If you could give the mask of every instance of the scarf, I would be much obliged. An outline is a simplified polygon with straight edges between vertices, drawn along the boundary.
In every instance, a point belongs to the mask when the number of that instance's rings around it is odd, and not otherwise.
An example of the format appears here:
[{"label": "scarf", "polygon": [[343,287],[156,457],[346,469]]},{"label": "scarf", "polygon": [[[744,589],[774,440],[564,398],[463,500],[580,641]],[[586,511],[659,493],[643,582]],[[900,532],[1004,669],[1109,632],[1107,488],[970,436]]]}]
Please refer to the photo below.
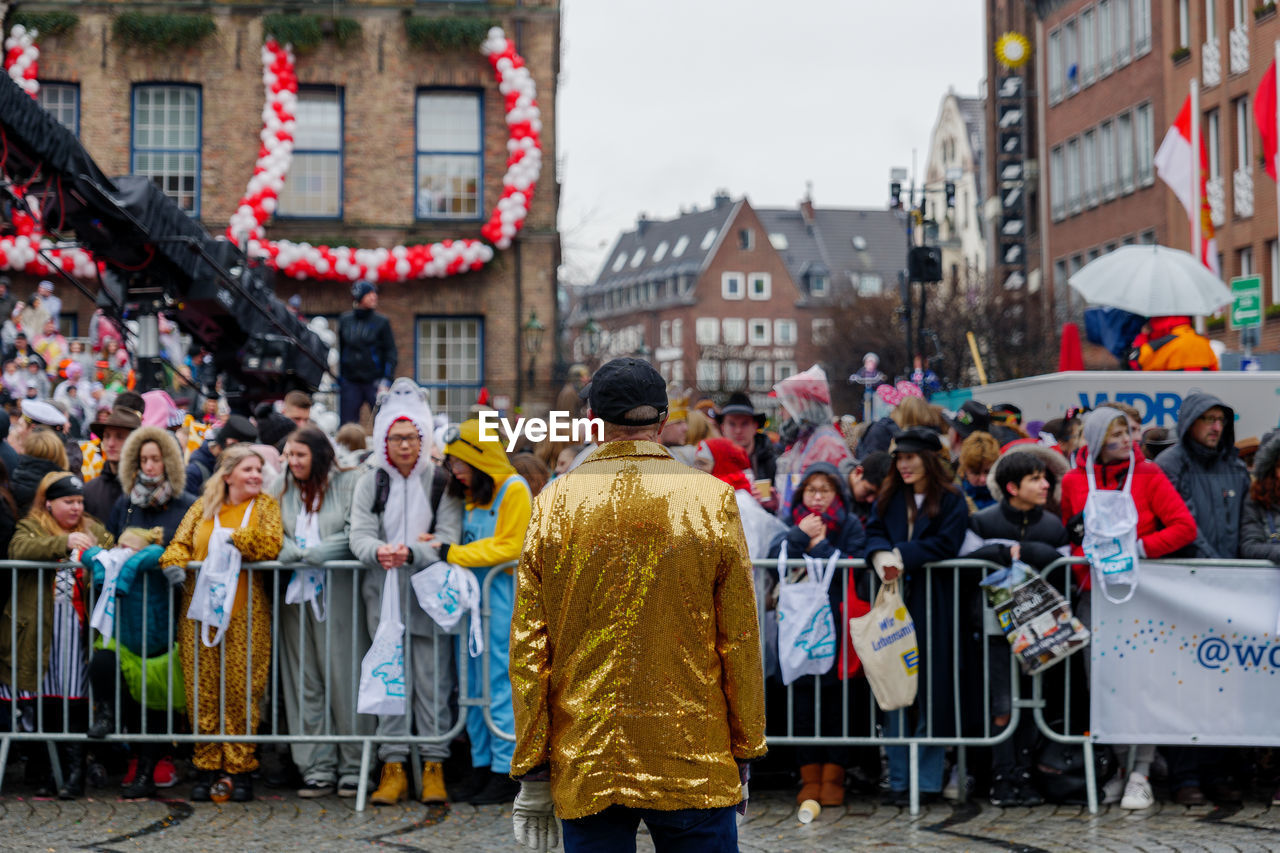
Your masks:
[{"label": "scarf", "polygon": [[[820,516],[824,521],[828,535],[836,534],[843,525],[847,517],[843,502],[838,494],[832,502]],[[806,516],[818,514],[805,506],[802,501],[796,500],[791,509],[791,517],[792,525],[796,526]]]},{"label": "scarf", "polygon": [[752,491],[752,486],[745,472],[751,470],[751,462],[742,449],[727,439],[721,438],[705,439],[698,447],[698,456],[709,456],[713,466],[712,475],[733,487],[735,491],[740,490]]},{"label": "scarf", "polygon": [[173,497],[173,488],[167,476],[163,473],[156,477],[150,477],[139,471],[130,494],[130,502],[134,505],[145,508],[159,508],[167,505]]}]

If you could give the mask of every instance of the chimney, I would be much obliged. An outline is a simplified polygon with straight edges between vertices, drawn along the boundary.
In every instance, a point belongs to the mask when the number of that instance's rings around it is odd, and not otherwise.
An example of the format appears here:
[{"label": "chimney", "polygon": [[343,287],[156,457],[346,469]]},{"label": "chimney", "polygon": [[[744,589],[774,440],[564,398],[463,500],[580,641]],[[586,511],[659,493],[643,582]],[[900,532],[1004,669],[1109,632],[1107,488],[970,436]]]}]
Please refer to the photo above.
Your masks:
[{"label": "chimney", "polygon": [[637,221],[636,231],[639,236],[643,236],[650,222],[646,213],[642,212]]},{"label": "chimney", "polygon": [[726,189],[719,189],[713,197],[714,209],[718,210],[730,204],[731,203],[731,199]]},{"label": "chimney", "polygon": [[806,225],[812,226],[814,222],[814,209],[812,199],[812,182],[807,180],[805,197],[800,201],[800,210],[802,218]]}]

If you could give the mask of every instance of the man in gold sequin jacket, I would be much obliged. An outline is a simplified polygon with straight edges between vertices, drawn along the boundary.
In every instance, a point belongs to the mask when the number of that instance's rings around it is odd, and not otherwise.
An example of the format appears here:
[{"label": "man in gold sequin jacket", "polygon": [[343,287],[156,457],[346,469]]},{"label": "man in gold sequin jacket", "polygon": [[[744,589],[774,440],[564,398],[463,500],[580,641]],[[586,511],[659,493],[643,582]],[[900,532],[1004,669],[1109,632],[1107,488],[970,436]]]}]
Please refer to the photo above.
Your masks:
[{"label": "man in gold sequin jacket", "polygon": [[518,574],[509,656],[517,740],[511,773],[523,783],[513,814],[517,839],[536,850],[555,846],[557,832],[550,805],[564,822],[565,852],[613,840],[632,848],[639,821],[645,820],[658,850],[737,850],[733,807],[742,802],[746,762],[766,753],[763,684],[751,567],[734,493],[716,478],[674,460],[656,440],[667,414],[664,380],[648,363],[627,357],[602,366],[585,392],[593,415],[605,421],[604,441],[573,473],[555,480],[536,500]]}]

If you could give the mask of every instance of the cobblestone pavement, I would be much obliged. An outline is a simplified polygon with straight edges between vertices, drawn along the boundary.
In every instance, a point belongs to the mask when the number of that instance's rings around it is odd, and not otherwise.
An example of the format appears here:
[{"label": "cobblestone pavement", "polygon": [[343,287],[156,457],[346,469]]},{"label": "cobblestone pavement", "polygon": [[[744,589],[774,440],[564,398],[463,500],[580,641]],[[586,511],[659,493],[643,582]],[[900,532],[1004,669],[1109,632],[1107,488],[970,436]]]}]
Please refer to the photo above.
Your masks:
[{"label": "cobblestone pavement", "polygon": [[[33,799],[15,791],[0,797],[0,849],[52,851],[311,851],[393,850],[438,853],[518,850],[510,836],[510,806],[382,807],[356,813],[353,802],[332,797],[309,801],[269,793],[249,805],[194,805],[175,798],[185,790],[176,788],[172,800],[135,803],[102,796],[71,802]],[[1162,804],[1144,812],[1128,813],[1111,806],[1092,818],[1083,807],[1045,806],[1032,809],[996,809],[984,804],[930,806],[913,820],[903,809],[881,807],[868,800],[853,800],[843,809],[826,809],[812,825],[797,823],[791,797],[779,791],[756,798],[740,836],[741,851],[780,853],[863,849],[929,851],[1262,851],[1280,850],[1280,811],[1255,802],[1235,809],[1191,808]],[[651,852],[652,846],[642,834],[638,849]]]}]

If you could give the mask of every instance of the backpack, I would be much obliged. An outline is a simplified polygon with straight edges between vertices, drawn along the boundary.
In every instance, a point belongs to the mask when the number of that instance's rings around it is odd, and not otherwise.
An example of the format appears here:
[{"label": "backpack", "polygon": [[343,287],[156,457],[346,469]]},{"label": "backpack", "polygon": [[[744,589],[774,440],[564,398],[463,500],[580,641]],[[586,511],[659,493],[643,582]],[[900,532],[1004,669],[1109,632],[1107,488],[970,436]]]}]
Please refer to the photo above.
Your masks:
[{"label": "backpack", "polygon": [[[449,474],[440,466],[435,466],[433,473],[430,500],[432,515],[432,521],[428,532],[434,532],[438,507],[449,480]],[[375,469],[375,492],[374,499],[371,509],[374,515],[380,515],[384,512],[390,491],[390,477],[388,472],[380,467]]]}]

